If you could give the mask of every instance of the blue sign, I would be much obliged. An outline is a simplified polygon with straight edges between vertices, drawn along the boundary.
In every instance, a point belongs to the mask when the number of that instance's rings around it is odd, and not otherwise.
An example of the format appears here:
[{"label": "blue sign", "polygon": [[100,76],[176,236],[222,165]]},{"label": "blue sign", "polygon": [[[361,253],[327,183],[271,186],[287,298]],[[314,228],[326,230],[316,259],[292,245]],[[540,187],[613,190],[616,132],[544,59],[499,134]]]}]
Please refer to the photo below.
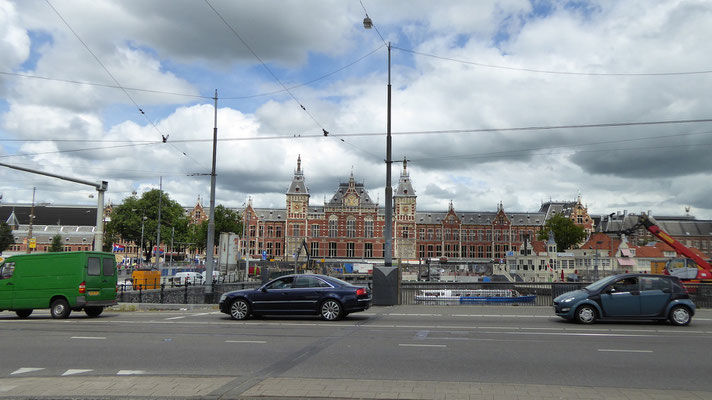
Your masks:
[{"label": "blue sign", "polygon": [[266,260],[267,258],[267,254],[266,250],[263,250],[262,253],[262,260]]},{"label": "blue sign", "polygon": [[507,251],[506,254],[507,257],[510,257],[515,255],[515,252],[513,251]]}]

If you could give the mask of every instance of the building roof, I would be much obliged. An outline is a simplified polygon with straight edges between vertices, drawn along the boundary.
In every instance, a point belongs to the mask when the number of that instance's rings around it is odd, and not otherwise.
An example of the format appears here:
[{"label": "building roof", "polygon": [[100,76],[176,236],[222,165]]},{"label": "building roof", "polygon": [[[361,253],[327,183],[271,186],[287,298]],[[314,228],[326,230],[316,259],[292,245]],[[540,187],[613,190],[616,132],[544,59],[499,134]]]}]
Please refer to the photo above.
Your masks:
[{"label": "building roof", "polygon": [[352,172],[348,182],[341,182],[333,197],[326,203],[327,206],[334,207],[338,207],[343,206],[344,197],[349,193],[354,193],[359,199],[359,203],[360,207],[374,208],[378,206],[371,198],[363,183],[356,183],[354,177]]},{"label": "building roof", "polygon": [[403,161],[403,169],[401,172],[399,182],[396,191],[395,196],[402,197],[416,197],[415,191],[412,186],[412,185],[407,168],[407,161],[405,158]]},{"label": "building roof", "polygon": [[[463,225],[487,225],[492,223],[497,215],[497,211],[487,211],[479,212],[475,211],[459,212],[456,211],[455,213]],[[513,226],[540,226],[544,224],[544,214],[540,213],[526,213],[517,212],[513,213],[506,213]],[[416,223],[421,224],[441,224],[448,213],[444,211],[432,212],[422,211],[416,213]]]},{"label": "building roof", "polygon": [[[97,209],[96,206],[75,206],[35,205],[33,225],[72,225],[95,226],[96,222]],[[14,212],[19,224],[29,224],[29,218],[32,206],[29,204],[2,204],[0,207],[0,221],[7,221]]]},{"label": "building roof", "polygon": [[298,155],[297,168],[294,173],[293,179],[288,190],[287,194],[290,195],[300,194],[309,196],[308,189],[305,184],[303,171],[301,169],[301,159]]}]

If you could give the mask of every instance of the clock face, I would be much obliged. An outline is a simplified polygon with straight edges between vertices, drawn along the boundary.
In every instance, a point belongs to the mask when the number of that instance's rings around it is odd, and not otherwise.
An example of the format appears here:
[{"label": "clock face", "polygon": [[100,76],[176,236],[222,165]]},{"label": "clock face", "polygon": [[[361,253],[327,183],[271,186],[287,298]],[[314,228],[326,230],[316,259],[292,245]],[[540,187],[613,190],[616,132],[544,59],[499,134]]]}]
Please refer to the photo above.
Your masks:
[{"label": "clock face", "polygon": [[353,194],[346,196],[346,197],[344,201],[346,206],[351,206],[351,207],[359,205],[358,204],[358,198],[354,195]]},{"label": "clock face", "polygon": [[292,207],[294,212],[300,212],[301,210],[301,204],[296,203],[292,205],[294,206]]},{"label": "clock face", "polygon": [[401,208],[401,213],[404,214],[408,214],[409,210],[409,207],[405,205],[404,204]]}]

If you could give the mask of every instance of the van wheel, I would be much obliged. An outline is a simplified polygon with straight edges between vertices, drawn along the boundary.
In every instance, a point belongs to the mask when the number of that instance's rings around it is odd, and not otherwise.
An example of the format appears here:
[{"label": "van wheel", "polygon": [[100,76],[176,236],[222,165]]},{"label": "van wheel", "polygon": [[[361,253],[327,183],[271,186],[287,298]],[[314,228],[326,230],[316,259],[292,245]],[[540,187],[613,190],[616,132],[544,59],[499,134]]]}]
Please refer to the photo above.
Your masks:
[{"label": "van wheel", "polygon": [[33,311],[33,309],[24,309],[20,310],[16,310],[16,313],[19,318],[26,318],[30,316]]},{"label": "van wheel", "polygon": [[84,307],[86,308],[84,310],[88,317],[97,317],[102,313],[104,308],[99,306],[93,306],[88,307]]},{"label": "van wheel", "polygon": [[62,299],[58,299],[51,303],[50,310],[52,318],[57,319],[64,319],[69,317],[71,310],[66,300]]}]

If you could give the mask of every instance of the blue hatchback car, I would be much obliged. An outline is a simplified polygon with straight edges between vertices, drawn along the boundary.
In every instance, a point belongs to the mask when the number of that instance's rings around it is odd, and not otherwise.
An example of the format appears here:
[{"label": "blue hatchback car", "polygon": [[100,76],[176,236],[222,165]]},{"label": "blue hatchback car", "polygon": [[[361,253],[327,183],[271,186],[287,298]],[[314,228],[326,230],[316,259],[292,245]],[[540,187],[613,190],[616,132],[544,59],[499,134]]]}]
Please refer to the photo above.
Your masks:
[{"label": "blue hatchback car", "polygon": [[695,305],[690,299],[686,288],[677,277],[665,275],[641,274],[623,274],[605,277],[579,290],[568,292],[555,298],[553,304],[556,315],[569,320],[574,320],[583,324],[590,324],[598,320],[631,320],[635,319],[652,320],[668,320],[674,325],[688,325],[695,312]]}]

